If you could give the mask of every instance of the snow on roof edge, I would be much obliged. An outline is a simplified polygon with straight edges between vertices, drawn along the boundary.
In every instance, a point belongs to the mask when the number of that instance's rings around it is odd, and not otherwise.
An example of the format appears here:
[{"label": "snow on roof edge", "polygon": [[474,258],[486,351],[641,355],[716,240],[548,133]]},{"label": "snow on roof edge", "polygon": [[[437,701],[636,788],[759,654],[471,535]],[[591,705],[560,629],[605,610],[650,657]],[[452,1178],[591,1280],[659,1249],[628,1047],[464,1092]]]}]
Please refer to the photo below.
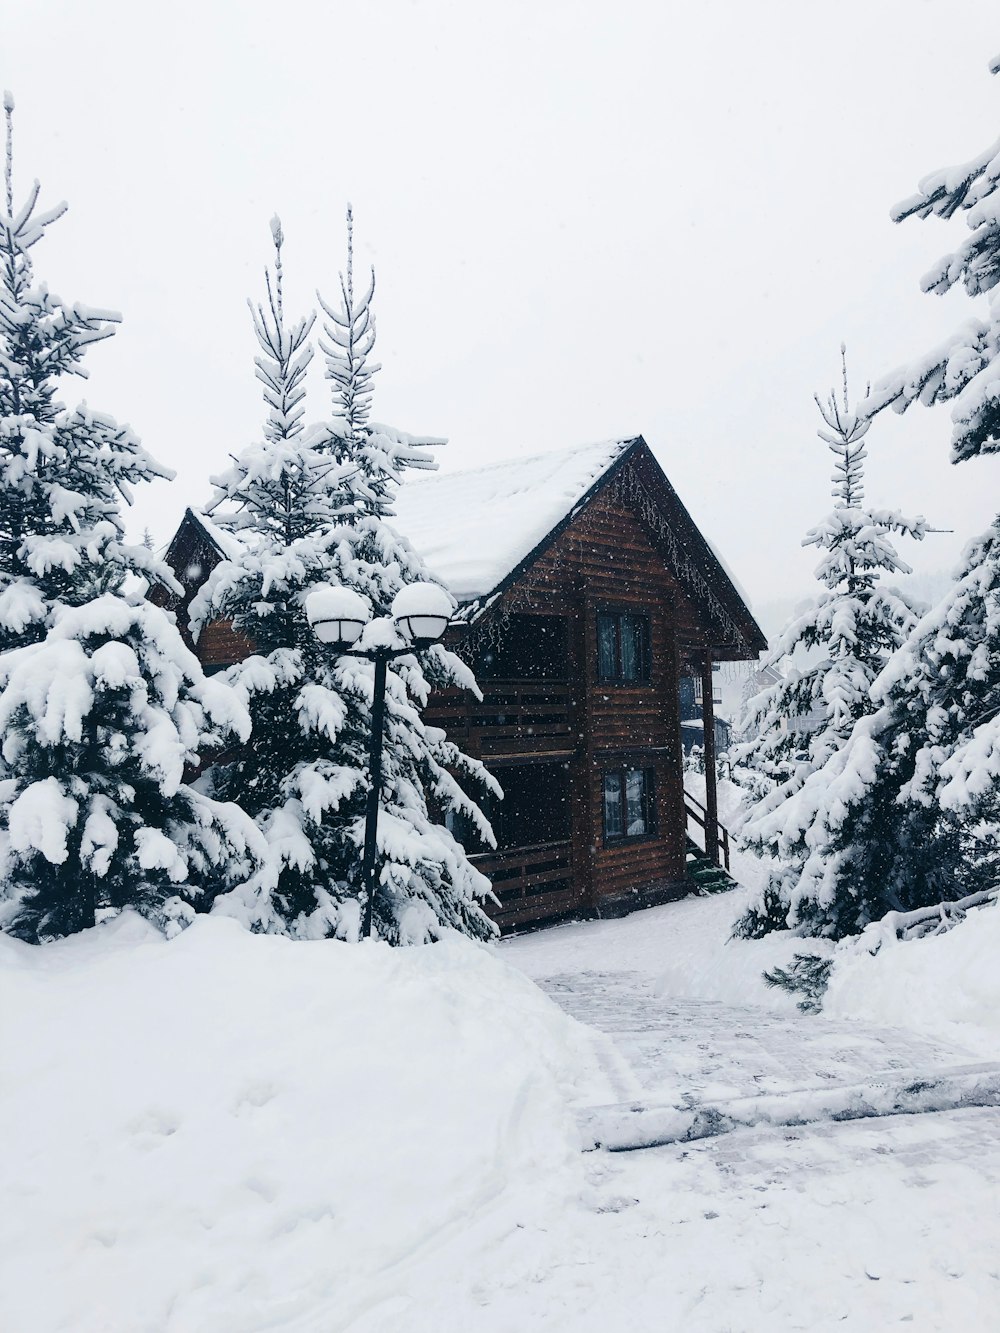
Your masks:
[{"label": "snow on roof edge", "polygon": [[483,602],[588,495],[605,474],[640,437],[636,436],[488,463],[481,467],[426,477],[405,485],[396,497],[391,522],[414,546],[433,574],[442,580],[463,606]]}]

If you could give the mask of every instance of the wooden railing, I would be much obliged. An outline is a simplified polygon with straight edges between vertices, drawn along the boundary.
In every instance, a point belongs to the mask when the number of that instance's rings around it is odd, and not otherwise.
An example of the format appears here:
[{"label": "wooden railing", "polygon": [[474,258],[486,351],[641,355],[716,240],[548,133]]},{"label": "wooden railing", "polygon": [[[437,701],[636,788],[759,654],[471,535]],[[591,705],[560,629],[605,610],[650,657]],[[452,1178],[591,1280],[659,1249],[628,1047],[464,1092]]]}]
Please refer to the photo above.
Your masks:
[{"label": "wooden railing", "polygon": [[489,907],[490,912],[502,927],[513,926],[525,921],[555,916],[576,906],[576,894],[574,890],[570,841],[566,840],[479,854],[470,858],[474,865],[491,880],[499,905]]},{"label": "wooden railing", "polygon": [[484,697],[481,702],[458,690],[435,692],[425,714],[426,721],[447,730],[449,738],[460,744],[469,741],[473,733],[477,735],[483,756],[573,748],[572,703],[569,683],[565,681],[535,680],[487,681],[480,682]]},{"label": "wooden railing", "polygon": [[[707,809],[696,799],[685,790],[684,795],[684,801],[687,818],[701,826],[703,835],[702,840],[707,856],[712,856],[708,845],[707,830]],[[728,830],[722,825],[717,823],[717,849],[721,854],[724,868],[728,872],[730,868],[730,840]]]}]

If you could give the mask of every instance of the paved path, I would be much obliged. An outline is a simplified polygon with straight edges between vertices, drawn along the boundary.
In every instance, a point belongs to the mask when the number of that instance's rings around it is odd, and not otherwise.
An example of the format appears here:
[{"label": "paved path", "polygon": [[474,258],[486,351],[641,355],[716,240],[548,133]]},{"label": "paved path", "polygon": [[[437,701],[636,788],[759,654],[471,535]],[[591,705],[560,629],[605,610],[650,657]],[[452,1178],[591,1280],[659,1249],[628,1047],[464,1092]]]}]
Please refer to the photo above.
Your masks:
[{"label": "paved path", "polygon": [[944,1044],[905,1030],[880,1028],[820,1016],[786,1017],[758,1009],[737,1009],[715,1001],[674,1000],[656,995],[650,978],[639,973],[582,971],[538,978],[540,986],[573,1016],[610,1036],[649,1100],[688,1106],[721,1099],[857,1083],[879,1073],[917,1071],[930,1074],[941,1068],[975,1063],[978,1057],[960,1046]]}]

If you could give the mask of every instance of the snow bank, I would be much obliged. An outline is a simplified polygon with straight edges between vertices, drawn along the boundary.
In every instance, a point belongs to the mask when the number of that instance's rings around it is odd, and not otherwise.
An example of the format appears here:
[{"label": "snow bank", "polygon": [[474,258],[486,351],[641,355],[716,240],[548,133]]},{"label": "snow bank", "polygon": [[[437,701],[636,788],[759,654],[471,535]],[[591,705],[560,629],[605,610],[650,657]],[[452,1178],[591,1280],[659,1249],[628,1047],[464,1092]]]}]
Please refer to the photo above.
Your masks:
[{"label": "snow bank", "polygon": [[570,1099],[600,1099],[592,1039],[512,967],[459,937],[431,947],[401,950],[250,935],[230,920],[204,917],[170,943],[128,913],[106,926],[40,949],[0,937],[0,1011],[8,1017],[2,1040],[0,1266],[0,1328],[135,1333],[170,1330],[335,1327],[392,1283],[391,1272],[529,1185],[538,1195],[580,1161]]},{"label": "snow bank", "polygon": [[824,1003],[824,1013],[913,1028],[955,1039],[986,1057],[1000,1059],[1000,906],[993,905],[971,912],[964,921],[945,934],[901,942],[889,936],[875,955],[854,947],[839,950]]},{"label": "snow bank", "polygon": [[749,895],[740,890],[706,899],[694,898],[676,906],[668,924],[677,933],[670,948],[663,951],[657,977],[657,993],[681,999],[712,1000],[738,1007],[757,1006],[782,1014],[795,1013],[797,997],[786,991],[768,986],[762,974],[776,967],[787,968],[796,952],[830,953],[834,947],[826,941],[803,940],[784,931],[757,941],[730,938],[733,924],[746,909]]}]

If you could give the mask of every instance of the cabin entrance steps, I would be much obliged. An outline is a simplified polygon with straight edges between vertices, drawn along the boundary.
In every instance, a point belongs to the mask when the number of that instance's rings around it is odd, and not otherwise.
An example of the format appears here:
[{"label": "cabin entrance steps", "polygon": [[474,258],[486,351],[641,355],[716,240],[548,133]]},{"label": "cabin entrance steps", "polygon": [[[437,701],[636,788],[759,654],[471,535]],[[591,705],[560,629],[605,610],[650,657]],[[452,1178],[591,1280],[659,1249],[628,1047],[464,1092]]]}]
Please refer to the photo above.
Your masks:
[{"label": "cabin entrance steps", "polygon": [[701,893],[726,892],[738,886],[727,870],[712,861],[689,835],[686,839],[685,864],[685,876],[695,890]]},{"label": "cabin entrance steps", "polygon": [[[685,861],[685,875],[697,891],[708,893],[727,891],[738,885],[729,872],[730,860],[730,834],[722,824],[716,824],[717,832],[715,849],[710,846],[708,833],[709,821],[706,807],[685,789],[684,800],[686,820]],[[693,835],[700,829],[700,844]]]}]

